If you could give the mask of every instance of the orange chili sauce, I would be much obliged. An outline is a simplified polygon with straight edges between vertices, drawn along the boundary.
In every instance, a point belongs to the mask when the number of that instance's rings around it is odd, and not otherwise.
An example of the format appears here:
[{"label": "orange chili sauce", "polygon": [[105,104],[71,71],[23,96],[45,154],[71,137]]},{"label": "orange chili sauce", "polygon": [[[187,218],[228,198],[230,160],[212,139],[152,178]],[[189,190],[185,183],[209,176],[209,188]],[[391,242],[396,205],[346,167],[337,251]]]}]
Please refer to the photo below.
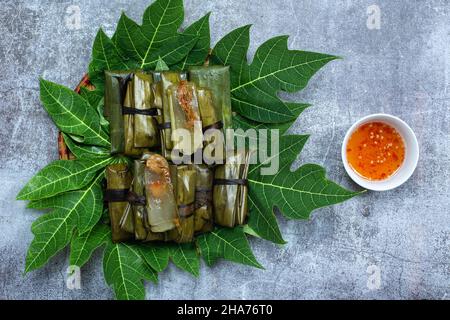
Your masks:
[{"label": "orange chili sauce", "polygon": [[369,180],[384,180],[395,174],[403,163],[405,158],[405,147],[403,139],[396,129],[386,123],[378,122],[371,122],[362,125],[352,134],[346,146],[347,160],[352,169],[361,176]]}]

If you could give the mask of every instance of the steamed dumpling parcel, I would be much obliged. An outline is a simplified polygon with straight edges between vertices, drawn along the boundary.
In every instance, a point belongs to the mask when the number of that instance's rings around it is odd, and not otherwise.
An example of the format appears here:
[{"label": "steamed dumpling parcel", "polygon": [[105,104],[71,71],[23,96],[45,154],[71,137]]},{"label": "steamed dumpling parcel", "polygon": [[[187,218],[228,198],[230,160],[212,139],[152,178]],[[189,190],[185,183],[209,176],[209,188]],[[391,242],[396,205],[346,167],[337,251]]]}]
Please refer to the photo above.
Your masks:
[{"label": "steamed dumpling parcel", "polygon": [[217,167],[215,173],[213,200],[214,208],[214,216],[216,224],[227,227],[233,227],[245,224],[248,213],[248,196],[247,175],[248,175],[250,151],[239,151],[227,158],[226,164]]},{"label": "steamed dumpling parcel", "polygon": [[171,179],[169,165],[166,159],[160,155],[156,154],[151,154],[146,161],[144,176],[146,199],[147,219],[152,232],[158,233],[168,231],[173,229],[179,224],[177,206],[172,181]]},{"label": "steamed dumpling parcel", "polygon": [[169,105],[171,126],[172,128],[172,135],[173,149],[177,150],[183,155],[192,155],[197,151],[202,149],[203,145],[203,134],[196,89],[194,84],[186,81],[182,81],[177,85],[171,86],[167,91]]}]

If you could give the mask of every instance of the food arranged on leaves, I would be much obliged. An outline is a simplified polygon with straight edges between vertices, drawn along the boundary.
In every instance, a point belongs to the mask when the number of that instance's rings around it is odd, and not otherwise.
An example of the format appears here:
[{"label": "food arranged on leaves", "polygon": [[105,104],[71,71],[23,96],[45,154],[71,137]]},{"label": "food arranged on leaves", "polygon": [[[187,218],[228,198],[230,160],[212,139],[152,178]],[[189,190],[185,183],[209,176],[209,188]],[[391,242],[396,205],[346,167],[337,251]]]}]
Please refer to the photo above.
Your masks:
[{"label": "food arranged on leaves", "polygon": [[[110,121],[111,153],[127,156],[131,161],[127,164],[115,164],[108,167],[106,172],[107,186],[104,199],[108,202],[113,242],[136,240],[145,242],[160,241],[183,243],[192,242],[196,235],[212,231],[216,225],[231,227],[245,224],[248,214],[247,196],[248,192],[247,177],[249,162],[249,152],[245,150],[234,151],[223,157],[225,164],[175,164],[172,158],[172,150],[190,159],[199,151],[205,150],[215,139],[203,134],[211,129],[224,130],[232,127],[231,119],[230,76],[228,66],[194,67],[188,72],[165,71],[161,72],[127,71],[105,71],[105,117]],[[188,131],[193,139],[184,139],[174,133]]]}]

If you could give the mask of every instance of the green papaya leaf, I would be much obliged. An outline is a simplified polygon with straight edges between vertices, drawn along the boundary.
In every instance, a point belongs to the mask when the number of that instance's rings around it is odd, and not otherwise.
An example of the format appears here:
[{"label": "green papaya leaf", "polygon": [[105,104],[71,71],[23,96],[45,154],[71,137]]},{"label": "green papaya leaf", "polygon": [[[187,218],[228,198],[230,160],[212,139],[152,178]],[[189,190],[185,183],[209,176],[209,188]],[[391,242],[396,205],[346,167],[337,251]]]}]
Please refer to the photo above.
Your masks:
[{"label": "green papaya leaf", "polygon": [[250,36],[249,32],[252,25],[247,25],[238,28],[225,35],[215,46],[213,50],[211,59],[214,64],[227,65],[231,66],[231,73],[232,87],[235,85],[239,85],[240,71],[247,61],[247,56],[250,40]]},{"label": "green papaya leaf", "polygon": [[81,235],[77,232],[73,237],[70,246],[70,265],[73,266],[83,267],[87,263],[91,257],[94,251],[101,246],[107,243],[111,236],[110,227],[106,225],[102,224],[98,224],[87,232]]},{"label": "green papaya leaf", "polygon": [[[80,235],[84,234],[95,226],[100,219],[103,211],[103,194],[101,186],[101,182],[104,178],[104,173],[100,173],[87,188],[68,192],[49,198],[37,200],[30,203],[28,207],[36,209],[53,209],[70,214],[75,214],[77,218],[77,228]],[[35,224],[32,229],[37,226],[39,224]]]},{"label": "green papaya leaf", "polygon": [[91,182],[98,172],[112,162],[113,158],[105,158],[93,160],[89,159],[65,160],[58,160],[47,166],[31,179],[28,183],[19,193],[16,200],[37,200],[51,197],[65,192],[79,189],[84,187]]},{"label": "green papaya leaf", "polygon": [[41,100],[45,108],[55,123],[62,132],[75,135],[82,138],[84,143],[106,147],[110,146],[109,138],[102,130],[100,124],[100,119],[96,111],[91,108],[82,97],[66,87],[41,79],[40,86]]},{"label": "green papaya leaf", "polygon": [[278,97],[279,91],[295,92],[304,88],[312,76],[323,66],[338,57],[322,54],[288,49],[287,42],[288,36],[281,36],[270,39],[259,47],[255,54],[252,64],[248,66],[246,57],[250,39],[249,33],[250,27],[244,26],[233,31],[220,40],[213,52],[213,61],[222,64],[227,64],[231,66],[232,94],[233,109],[242,115],[252,120],[265,123],[280,123],[295,120],[295,116],[287,104]]},{"label": "green papaya leaf", "polygon": [[210,49],[211,45],[210,36],[210,28],[209,24],[210,12],[203,17],[191,25],[185,30],[184,34],[190,34],[198,36],[198,40],[195,45],[193,49],[187,54],[183,60],[176,64],[172,66],[172,69],[177,70],[187,70],[191,66],[196,66],[204,64],[208,56]]},{"label": "green papaya leaf", "polygon": [[246,225],[244,225],[243,228],[244,233],[251,236],[259,238],[261,238],[248,224]]},{"label": "green papaya leaf", "polygon": [[96,71],[113,70],[126,70],[130,67],[123,59],[119,53],[117,48],[111,39],[106,35],[104,31],[100,28],[95,38],[92,53],[92,60],[89,66],[89,74]]},{"label": "green papaya leaf", "polygon": [[63,133],[64,141],[70,150],[77,159],[97,159],[110,157],[110,153],[109,149],[101,148],[103,147],[85,145],[77,143],[70,137]]},{"label": "green papaya leaf", "polygon": [[82,228],[90,229],[97,223],[101,216],[102,212],[102,201],[103,197],[100,185],[103,174],[101,174],[84,190],[69,192],[57,197],[44,200],[34,203],[34,208],[55,208],[51,213],[43,215],[32,224],[32,231],[35,236],[29,248],[26,260],[26,273],[32,270],[39,268],[48,262],[48,260],[61,250],[66,247],[70,240],[74,229],[77,228],[81,231],[86,231]]},{"label": "green papaya leaf", "polygon": [[[278,244],[284,244],[285,242],[279,229],[276,217],[272,209],[267,210],[267,202],[270,202],[270,199],[263,202],[258,198],[263,198],[267,196],[264,194],[254,197],[255,193],[250,193],[249,200],[250,215],[248,225],[262,238]],[[286,135],[280,137],[279,144],[279,151],[273,155],[269,147],[269,156],[267,160],[254,165],[251,165],[249,171],[249,177],[253,177],[257,180],[259,179],[260,169],[278,156],[279,159],[281,170],[286,167],[289,168],[303,148],[309,136],[303,135]]]},{"label": "green papaya leaf", "polygon": [[170,246],[170,253],[171,259],[175,265],[181,269],[190,273],[196,277],[200,276],[199,275],[199,268],[200,266],[199,261],[199,257],[197,253],[196,248],[193,244],[180,244],[178,245]]},{"label": "green papaya leaf", "polygon": [[35,236],[28,250],[26,260],[25,273],[38,269],[47,263],[49,259],[55,255],[61,250],[67,246],[71,238],[76,218],[76,214],[68,214],[64,211],[57,211],[42,216],[33,223],[33,229]]},{"label": "green papaya leaf", "polygon": [[120,300],[141,300],[145,299],[145,289],[143,280],[151,280],[157,283],[157,273],[149,267],[139,253],[139,249],[135,246],[124,243],[118,244],[113,244],[112,242],[108,242],[104,253],[103,264],[104,276],[107,283],[109,285],[113,288],[117,299]]},{"label": "green papaya leaf", "polygon": [[279,228],[277,219],[273,211],[274,210],[265,210],[258,202],[258,198],[254,198],[250,196],[248,198],[250,211],[248,225],[252,231],[262,238],[277,244],[285,244],[286,242],[283,237]]},{"label": "green papaya leaf", "polygon": [[89,103],[89,105],[97,110],[97,114],[99,115],[101,128],[108,134],[109,134],[109,123],[105,118],[103,114],[104,114],[104,93],[99,90],[90,90],[85,87],[81,87],[80,91],[80,95]]},{"label": "green papaya leaf", "polygon": [[230,261],[251,266],[258,268],[263,269],[254,256],[251,249],[242,227],[237,227],[232,229],[224,228],[220,228],[210,233],[205,234],[198,237],[197,243],[206,262],[211,267],[220,257]]},{"label": "green papaya leaf", "polygon": [[161,57],[160,56],[156,65],[155,70],[156,71],[166,71],[170,70],[170,69]]},{"label": "green papaya leaf", "polygon": [[178,29],[180,28],[184,18],[184,12],[182,0],[156,0],[145,12],[143,18],[143,24],[139,25],[124,14],[120,18],[117,28],[112,40],[119,49],[122,55],[128,57],[133,67],[147,70],[154,69],[159,58],[160,57],[169,65],[179,62],[188,54],[198,40],[198,36],[178,34]]},{"label": "green papaya leaf", "polygon": [[298,156],[301,151],[309,138],[309,135],[285,135],[280,137],[279,136],[279,141],[278,152],[271,150],[271,146],[268,147],[268,157],[263,161],[260,160],[257,164],[250,165],[249,172],[249,177],[253,177],[255,179],[259,179],[262,168],[269,166],[270,162],[278,158],[280,170],[282,170],[285,168],[289,169]]},{"label": "green papaya leaf", "polygon": [[301,113],[311,105],[305,104],[287,103],[288,109],[289,107],[294,116],[291,120],[284,123],[270,124],[272,123],[263,123],[250,120],[236,113],[233,117],[233,127],[236,129],[240,128],[244,130],[253,129],[259,130],[260,129],[268,129],[266,130],[278,129],[281,135],[287,132],[291,127]]},{"label": "green papaya leaf", "polygon": [[141,67],[142,69],[149,70],[154,70],[159,60],[161,59],[166,62],[167,65],[173,65],[177,63],[183,59],[192,49],[198,41],[198,36],[184,33],[176,36],[166,41],[163,46],[153,53],[150,54],[145,62]]},{"label": "green papaya leaf", "polygon": [[169,262],[170,251],[169,247],[161,244],[142,244],[139,248],[141,255],[151,268],[155,270],[156,272],[160,272],[164,271],[167,267]]},{"label": "green papaya leaf", "polygon": [[351,192],[326,179],[324,169],[317,165],[308,164],[303,166],[294,172],[290,171],[290,166],[283,166],[278,173],[272,176],[263,176],[255,172],[249,177],[249,184],[250,196],[257,205],[263,210],[267,210],[271,212],[276,205],[286,217],[294,219],[308,219],[313,210],[345,201],[359,194],[360,193]]}]

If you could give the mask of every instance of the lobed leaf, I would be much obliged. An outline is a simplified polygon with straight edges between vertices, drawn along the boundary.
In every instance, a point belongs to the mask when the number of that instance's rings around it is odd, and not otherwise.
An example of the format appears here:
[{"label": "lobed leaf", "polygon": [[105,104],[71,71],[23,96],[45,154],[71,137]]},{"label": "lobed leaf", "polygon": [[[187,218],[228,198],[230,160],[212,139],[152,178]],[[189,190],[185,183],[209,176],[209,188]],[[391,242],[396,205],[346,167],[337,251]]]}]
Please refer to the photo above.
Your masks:
[{"label": "lobed leaf", "polygon": [[103,95],[104,89],[104,70],[126,70],[132,68],[133,66],[128,60],[122,57],[114,42],[104,33],[103,29],[100,28],[94,41],[91,61],[89,65],[89,75],[90,81],[95,87],[97,92]]},{"label": "lobed leaf", "polygon": [[17,197],[18,200],[38,200],[51,197],[65,192],[80,189],[89,184],[96,175],[98,171],[110,164],[113,159],[111,158],[93,160],[89,159],[65,160],[59,160],[54,162],[43,169],[31,179],[28,183],[19,193]]},{"label": "lobed leaf", "polygon": [[107,283],[109,285],[114,289],[117,300],[141,300],[145,299],[145,290],[143,280],[151,280],[155,282],[157,281],[157,273],[149,267],[141,256],[137,247],[126,243],[116,244],[109,242],[106,247],[104,254],[103,263],[104,276]]},{"label": "lobed leaf", "polygon": [[345,201],[359,194],[360,193],[351,192],[326,179],[325,175],[325,171],[321,166],[311,164],[305,165],[293,172],[290,169],[290,163],[284,163],[277,174],[270,176],[263,176],[254,171],[249,177],[249,193],[254,202],[262,211],[265,210],[272,212],[276,205],[286,217],[294,219],[308,219],[313,210]]},{"label": "lobed leaf", "polygon": [[64,141],[74,156],[78,159],[98,159],[110,157],[110,153],[109,149],[104,148],[96,146],[92,146],[80,144],[76,142],[69,136],[63,133]]},{"label": "lobed leaf", "polygon": [[281,36],[270,39],[259,47],[255,54],[252,64],[248,66],[246,58],[250,39],[249,32],[251,26],[244,26],[231,32],[218,42],[213,51],[213,62],[231,66],[232,96],[232,103],[235,111],[252,120],[265,123],[281,123],[294,120],[296,116],[291,110],[289,105],[278,97],[279,91],[294,92],[303,89],[314,74],[327,63],[338,57],[317,53],[294,50],[288,50],[287,42],[288,36]]},{"label": "lobed leaf", "polygon": [[230,261],[247,265],[262,269],[263,268],[257,261],[252,252],[242,227],[236,227],[232,229],[224,228],[220,228],[207,234],[202,235],[197,239],[197,243],[206,262],[209,266],[213,265],[220,257]]},{"label": "lobed leaf", "polygon": [[184,33],[194,35],[198,37],[198,39],[195,45],[192,49],[181,61],[171,67],[174,70],[187,70],[190,66],[194,66],[203,65],[208,57],[211,45],[210,36],[210,27],[209,23],[210,13],[209,13],[195,22],[187,28]]},{"label": "lobed leaf", "polygon": [[276,124],[268,123],[263,123],[254,121],[244,117],[236,113],[233,117],[233,127],[236,129],[240,128],[244,130],[253,129],[257,130],[262,129],[272,130],[273,129],[277,129],[280,131],[280,135],[286,133],[297,119],[302,112],[311,105],[308,104],[287,103],[288,109],[289,107],[294,116],[291,120],[283,123],[274,123]]},{"label": "lobed leaf", "polygon": [[[101,172],[87,188],[68,192],[49,198],[37,200],[29,204],[28,208],[41,209],[53,209],[70,214],[75,214],[77,218],[77,222],[76,224],[79,234],[83,234],[93,228],[97,224],[101,217],[103,210],[103,194],[101,182],[105,176]],[[36,225],[31,228],[34,232]]]},{"label": "lobed leaf", "polygon": [[199,268],[200,266],[199,261],[199,257],[197,253],[196,248],[193,243],[187,244],[181,244],[170,246],[170,255],[172,260],[175,265],[181,269],[190,273],[196,277],[200,276],[199,275]]},{"label": "lobed leaf", "polygon": [[76,227],[81,231],[90,230],[99,220],[102,213],[102,202],[103,196],[99,184],[104,175],[102,173],[92,182],[90,186],[83,190],[66,193],[58,197],[43,200],[34,202],[34,208],[50,208],[55,209],[50,213],[42,216],[32,224],[32,231],[35,236],[29,248],[26,260],[26,272],[39,268],[48,262],[48,260],[65,247],[71,239],[73,231]]},{"label": "lobed leaf", "polygon": [[83,142],[87,144],[109,147],[110,143],[107,134],[102,131],[100,124],[100,119],[95,110],[93,110],[81,96],[66,87],[41,79],[40,86],[41,100],[45,108],[59,129],[66,134],[77,136]]},{"label": "lobed leaf", "polygon": [[167,268],[169,261],[170,251],[169,247],[161,244],[144,244],[139,246],[139,248],[141,255],[151,268],[158,272],[162,272]]},{"label": "lobed leaf", "polygon": [[155,68],[155,71],[166,71],[170,70],[170,69],[164,61],[165,60],[163,60],[159,57],[158,61]]},{"label": "lobed leaf", "polygon": [[94,251],[101,246],[107,243],[111,236],[110,227],[106,225],[102,224],[98,224],[87,232],[83,234],[76,233],[73,237],[70,246],[70,265],[73,266],[83,267],[87,263],[91,257]]},{"label": "lobed leaf", "polygon": [[104,95],[102,91],[98,90],[90,90],[85,87],[81,87],[80,91],[80,95],[87,101],[90,106],[96,110],[98,115],[100,119],[100,123],[101,127],[104,131],[106,133],[109,135],[109,123],[105,118],[103,114],[104,114]]},{"label": "lobed leaf", "polygon": [[136,68],[149,70],[155,68],[159,58],[163,59],[168,65],[177,63],[183,59],[192,49],[198,40],[198,36],[186,33],[180,34],[176,31],[180,28],[184,18],[183,0],[156,0],[145,12],[143,18],[143,24],[139,25],[124,14],[122,14],[112,41],[117,46],[122,56],[128,57],[132,68]]},{"label": "lobed leaf", "polygon": [[25,273],[35,270],[46,264],[51,257],[67,246],[71,238],[76,218],[74,214],[68,214],[64,211],[55,211],[54,213],[48,214],[42,216],[33,223],[33,226],[35,237],[29,247],[26,259]]}]

